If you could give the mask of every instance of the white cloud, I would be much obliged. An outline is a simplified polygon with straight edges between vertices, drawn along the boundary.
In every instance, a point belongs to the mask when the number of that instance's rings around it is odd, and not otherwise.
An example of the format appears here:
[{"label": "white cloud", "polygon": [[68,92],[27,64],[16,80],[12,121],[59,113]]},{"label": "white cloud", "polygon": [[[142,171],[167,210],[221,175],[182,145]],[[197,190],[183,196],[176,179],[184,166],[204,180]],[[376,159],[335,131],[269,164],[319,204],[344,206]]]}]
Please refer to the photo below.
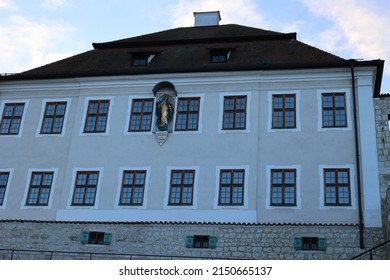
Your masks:
[{"label": "white cloud", "polygon": [[[380,13],[378,7],[370,6],[369,1],[347,0],[338,0],[336,6],[333,0],[311,1],[313,0],[299,0],[308,7],[310,11],[316,15],[327,17],[334,25],[318,34],[320,46],[332,52],[339,52],[350,53],[354,57],[345,57],[348,58],[381,59],[390,60],[390,20],[385,9]],[[387,62],[387,74],[390,74],[390,64]],[[377,1],[378,5],[382,1]]]},{"label": "white cloud", "polygon": [[0,10],[17,10],[17,8],[15,4],[14,4],[12,0],[0,0]]},{"label": "white cloud", "polygon": [[56,9],[65,5],[67,0],[43,0],[43,1],[40,6],[44,8],[51,9]]},{"label": "white cloud", "polygon": [[172,16],[171,22],[173,27],[194,26],[194,21],[193,12],[216,11],[220,11],[221,15],[221,24],[237,23],[250,26],[267,28],[270,23],[266,23],[264,16],[258,11],[258,8],[255,2],[251,0],[243,0],[239,1],[235,0],[210,0],[206,1],[200,0],[191,1],[179,0],[178,4],[170,6],[170,9]]},{"label": "white cloud", "polygon": [[19,15],[14,15],[0,21],[0,51],[2,59],[0,61],[0,73],[6,73],[19,72],[40,66],[52,62],[70,55],[70,53],[63,49],[61,46],[67,36],[74,31],[74,28],[59,21],[38,21]]}]

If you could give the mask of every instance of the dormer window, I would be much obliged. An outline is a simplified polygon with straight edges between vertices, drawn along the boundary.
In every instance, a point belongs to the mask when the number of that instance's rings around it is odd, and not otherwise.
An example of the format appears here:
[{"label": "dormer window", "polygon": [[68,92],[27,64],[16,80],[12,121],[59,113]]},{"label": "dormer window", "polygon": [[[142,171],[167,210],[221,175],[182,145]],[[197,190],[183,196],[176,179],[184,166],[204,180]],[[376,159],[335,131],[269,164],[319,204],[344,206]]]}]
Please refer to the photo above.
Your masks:
[{"label": "dormer window", "polygon": [[134,66],[145,66],[154,58],[155,54],[145,53],[135,53],[131,54],[131,65]]},{"label": "dormer window", "polygon": [[229,49],[213,49],[215,50],[210,50],[210,62],[213,63],[223,63],[227,62],[230,56],[231,52],[231,50]]}]

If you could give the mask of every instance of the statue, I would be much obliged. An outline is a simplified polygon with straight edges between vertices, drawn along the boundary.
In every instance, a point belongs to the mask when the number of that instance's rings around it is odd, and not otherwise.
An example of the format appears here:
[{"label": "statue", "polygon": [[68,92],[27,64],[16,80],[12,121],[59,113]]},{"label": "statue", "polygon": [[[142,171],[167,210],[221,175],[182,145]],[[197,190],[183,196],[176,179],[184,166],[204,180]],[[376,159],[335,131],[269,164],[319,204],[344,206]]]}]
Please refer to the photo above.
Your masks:
[{"label": "statue", "polygon": [[161,101],[157,102],[157,110],[156,108],[157,120],[156,125],[160,131],[167,131],[168,129],[168,123],[172,120],[173,112],[173,107],[169,100],[169,96],[165,95],[164,94]]}]

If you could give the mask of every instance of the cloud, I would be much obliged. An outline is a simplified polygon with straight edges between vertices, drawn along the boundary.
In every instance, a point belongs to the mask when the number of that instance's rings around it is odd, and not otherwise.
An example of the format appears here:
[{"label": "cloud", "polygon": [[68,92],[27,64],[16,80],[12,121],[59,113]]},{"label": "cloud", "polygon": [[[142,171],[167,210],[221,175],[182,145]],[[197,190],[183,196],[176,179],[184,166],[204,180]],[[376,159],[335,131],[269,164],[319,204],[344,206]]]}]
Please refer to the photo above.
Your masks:
[{"label": "cloud", "polygon": [[[318,36],[320,46],[332,52],[350,53],[354,58],[375,59],[383,59],[390,61],[390,19],[387,14],[387,10],[383,9],[381,13],[377,6],[371,6],[373,2],[354,0],[338,0],[336,6],[333,0],[311,1],[313,0],[300,0],[313,14],[328,18],[333,24],[331,27],[321,32]],[[390,65],[387,61],[387,68],[386,73],[390,75]],[[377,5],[383,1],[376,1]]]},{"label": "cloud", "polygon": [[56,9],[61,7],[65,5],[66,5],[67,0],[43,0],[43,1],[40,5],[41,7],[49,9]]},{"label": "cloud", "polygon": [[216,11],[221,11],[221,24],[238,23],[251,26],[261,26],[265,28],[269,25],[266,21],[264,16],[258,10],[256,3],[251,0],[244,0],[240,1],[234,0],[210,0],[206,1],[200,0],[190,1],[180,0],[177,4],[169,7],[172,16],[171,23],[172,27],[194,26],[194,21],[193,12]]},{"label": "cloud", "polygon": [[16,10],[18,9],[16,5],[14,4],[12,0],[0,0],[0,10]]},{"label": "cloud", "polygon": [[0,51],[1,55],[0,66],[0,73],[6,73],[19,72],[46,64],[71,55],[60,46],[66,39],[68,35],[74,31],[74,28],[59,21],[39,21],[18,15],[12,15],[0,21]]}]

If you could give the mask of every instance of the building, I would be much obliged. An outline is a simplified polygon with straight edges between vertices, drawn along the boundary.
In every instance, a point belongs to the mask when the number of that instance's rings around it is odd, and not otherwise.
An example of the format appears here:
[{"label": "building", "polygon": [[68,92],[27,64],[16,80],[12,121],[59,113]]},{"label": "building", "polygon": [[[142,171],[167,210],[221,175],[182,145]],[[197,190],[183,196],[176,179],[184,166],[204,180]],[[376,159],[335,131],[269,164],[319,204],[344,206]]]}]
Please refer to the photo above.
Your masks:
[{"label": "building", "polygon": [[374,97],[379,95],[384,62],[380,60],[362,61],[346,60],[296,40],[296,33],[281,33],[233,24],[219,26],[220,12],[195,13],[195,27],[178,28],[111,42],[93,44],[93,50],[19,74],[1,77],[0,84],[0,221],[0,248],[4,257],[25,258],[84,258],[86,251],[113,259],[115,254],[130,254],[141,258],[162,256],[212,258],[289,259],[348,259],[384,241],[376,140]]},{"label": "building", "polygon": [[[382,203],[383,223],[384,230],[385,234],[385,240],[390,240],[390,141],[390,124],[389,126],[390,118],[390,94],[382,94],[374,99],[375,104],[376,118],[377,140],[378,153],[379,165],[379,172],[381,196]],[[389,245],[383,247],[387,249],[387,259],[390,259],[390,250]]]}]

